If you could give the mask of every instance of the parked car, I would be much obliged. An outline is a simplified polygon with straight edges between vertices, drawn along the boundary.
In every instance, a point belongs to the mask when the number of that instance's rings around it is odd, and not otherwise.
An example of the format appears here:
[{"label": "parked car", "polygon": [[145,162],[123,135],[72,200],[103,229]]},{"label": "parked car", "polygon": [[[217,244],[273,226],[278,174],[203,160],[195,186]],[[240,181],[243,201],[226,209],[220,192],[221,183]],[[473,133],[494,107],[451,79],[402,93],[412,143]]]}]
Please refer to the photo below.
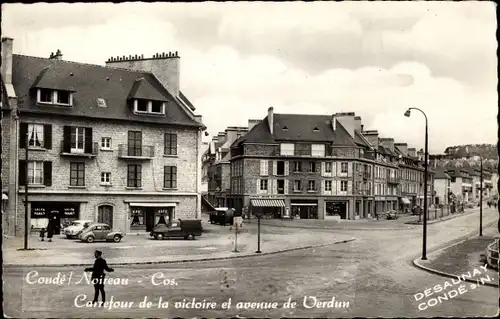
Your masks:
[{"label": "parked car", "polygon": [[393,210],[386,212],[386,219],[390,220],[394,220],[399,218],[398,213],[397,211]]},{"label": "parked car", "polygon": [[79,239],[86,242],[91,243],[97,240],[109,241],[120,242],[122,238],[123,238],[125,234],[118,230],[112,230],[110,226],[106,224],[102,223],[93,223],[83,230],[79,236]]},{"label": "parked car", "polygon": [[219,224],[224,226],[228,224],[232,225],[234,221],[235,211],[234,209],[225,207],[219,207],[214,211],[210,213],[210,222],[213,224]]},{"label": "parked car", "polygon": [[74,220],[70,225],[63,229],[63,234],[69,239],[73,238],[77,238],[81,232],[82,231],[87,227],[94,222],[90,220]]},{"label": "parked car", "polygon": [[156,227],[151,231],[150,236],[151,236],[158,240],[161,240],[165,238],[171,238],[178,237],[191,240],[194,240],[196,236],[201,236],[203,228],[202,227],[201,220],[180,220],[175,220],[167,225],[162,224]]}]

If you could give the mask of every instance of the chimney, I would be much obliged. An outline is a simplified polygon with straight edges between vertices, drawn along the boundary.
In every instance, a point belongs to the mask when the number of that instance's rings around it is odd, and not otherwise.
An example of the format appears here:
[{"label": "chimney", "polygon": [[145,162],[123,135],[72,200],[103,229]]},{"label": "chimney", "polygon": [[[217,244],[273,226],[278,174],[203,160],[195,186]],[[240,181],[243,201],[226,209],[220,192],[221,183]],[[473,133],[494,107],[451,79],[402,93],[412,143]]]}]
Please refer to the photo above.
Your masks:
[{"label": "chimney", "polygon": [[332,129],[335,133],[336,129],[337,120],[335,115],[336,114],[332,115],[332,122],[331,120],[332,125]]},{"label": "chimney", "polygon": [[361,132],[363,127],[362,123],[361,125],[361,120],[362,120],[360,116],[355,116],[354,120],[355,122],[355,131]]},{"label": "chimney", "polygon": [[272,106],[268,108],[268,114],[267,118],[268,118],[269,129],[271,134],[273,134],[274,122],[274,117],[273,108]]},{"label": "chimney", "polygon": [[396,143],[394,144],[404,155],[408,155],[408,144],[406,143]]},{"label": "chimney", "polygon": [[[417,157],[417,153],[415,148],[408,148],[408,155],[412,157]],[[420,156],[420,152],[419,151],[418,156]]]},{"label": "chimney", "polygon": [[262,122],[262,120],[258,119],[249,119],[248,122],[248,131],[250,131],[253,127]]},{"label": "chimney", "polygon": [[2,38],[2,54],[1,52],[2,57],[1,74],[3,78],[4,83],[7,84],[12,84],[12,68],[13,60],[12,56],[13,52],[13,39],[11,38]]},{"label": "chimney", "polygon": [[379,145],[379,134],[377,130],[367,130],[369,131],[365,131],[362,133],[366,140],[377,150]]},{"label": "chimney", "polygon": [[392,138],[380,138],[380,144],[384,147],[385,147],[389,149],[393,152],[394,152],[394,139]]},{"label": "chimney", "polygon": [[52,57],[52,59],[61,60],[62,60],[62,56],[63,56],[61,51],[58,49],[56,53],[56,55],[55,53]]},{"label": "chimney", "polygon": [[180,93],[180,57],[176,54],[160,54],[156,53],[152,58],[145,58],[142,54],[125,59],[121,60],[109,60],[105,62],[107,67],[121,68],[138,71],[143,71],[152,73],[170,93],[175,97],[179,97]]},{"label": "chimney", "polygon": [[336,113],[335,116],[337,120],[344,128],[349,134],[353,139],[355,137],[354,133],[356,128],[355,113],[353,112],[349,112],[345,113]]}]

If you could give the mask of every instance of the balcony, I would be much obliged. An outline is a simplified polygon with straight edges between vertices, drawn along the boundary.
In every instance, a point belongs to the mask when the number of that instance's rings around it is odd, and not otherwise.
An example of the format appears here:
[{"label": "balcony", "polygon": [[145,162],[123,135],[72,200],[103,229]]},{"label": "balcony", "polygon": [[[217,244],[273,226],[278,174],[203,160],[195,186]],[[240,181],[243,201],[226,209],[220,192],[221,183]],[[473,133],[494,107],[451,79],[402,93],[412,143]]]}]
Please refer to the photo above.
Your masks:
[{"label": "balcony", "polygon": [[134,147],[129,148],[127,144],[121,144],[119,145],[118,146],[118,157],[122,159],[146,160],[151,160],[154,156],[154,147],[152,146],[144,146],[144,145],[138,148]]},{"label": "balcony", "polygon": [[387,176],[387,183],[395,184],[399,184],[400,180],[398,177],[392,176]]},{"label": "balcony", "polygon": [[84,157],[90,157],[88,158],[96,157],[98,154],[99,147],[99,143],[96,142],[87,144],[84,147],[84,149],[75,149],[69,148],[70,146],[69,145],[65,145],[65,141],[61,141],[61,150],[60,155],[63,156]]}]

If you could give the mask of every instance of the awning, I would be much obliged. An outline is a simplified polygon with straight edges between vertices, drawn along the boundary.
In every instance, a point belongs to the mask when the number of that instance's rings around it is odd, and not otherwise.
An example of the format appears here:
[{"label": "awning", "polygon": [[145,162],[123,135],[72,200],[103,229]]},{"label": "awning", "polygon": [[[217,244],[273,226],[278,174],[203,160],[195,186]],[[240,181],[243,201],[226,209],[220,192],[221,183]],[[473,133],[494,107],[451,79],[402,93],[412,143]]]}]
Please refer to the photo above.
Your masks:
[{"label": "awning", "polygon": [[404,204],[411,204],[410,200],[407,198],[403,197],[402,199],[401,197],[401,202]]},{"label": "awning", "polygon": [[252,199],[251,202],[252,206],[255,207],[285,207],[285,205],[284,200],[264,199]]},{"label": "awning", "polygon": [[8,200],[8,196],[4,193],[2,193],[2,200]]},{"label": "awning", "polygon": [[129,203],[131,207],[176,207],[176,203],[169,203],[153,202],[149,203],[145,202],[139,203],[141,202],[132,202],[130,203]]}]

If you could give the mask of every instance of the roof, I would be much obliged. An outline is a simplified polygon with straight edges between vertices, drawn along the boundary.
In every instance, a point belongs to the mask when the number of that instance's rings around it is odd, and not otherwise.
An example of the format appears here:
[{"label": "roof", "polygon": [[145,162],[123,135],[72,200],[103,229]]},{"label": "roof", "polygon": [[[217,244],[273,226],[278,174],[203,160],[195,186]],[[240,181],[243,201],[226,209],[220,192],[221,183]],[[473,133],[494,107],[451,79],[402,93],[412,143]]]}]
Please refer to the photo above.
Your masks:
[{"label": "roof", "polygon": [[142,99],[160,101],[166,101],[166,97],[156,89],[143,77],[137,79],[133,85],[131,90],[128,96],[130,98]]},{"label": "roof", "polygon": [[183,102],[193,111],[195,111],[195,108],[188,98],[180,91],[179,93],[179,97],[182,101]]},{"label": "roof", "polygon": [[436,167],[435,172],[435,179],[449,179],[452,177],[446,173],[446,169],[443,167]]},{"label": "roof", "polygon": [[[26,111],[40,114],[78,116],[106,119],[125,120],[149,123],[203,127],[168,91],[156,78],[153,74],[147,72],[113,68],[103,66],[79,63],[53,59],[47,59],[13,54],[13,83],[19,98],[18,105],[21,112]],[[166,103],[166,116],[153,116],[134,114],[127,101],[136,81],[142,78],[144,82],[136,90],[136,94],[147,96],[151,95],[157,98],[161,97]],[[74,90],[73,107],[62,107],[40,106],[36,104],[36,95],[29,91],[33,86],[42,87]],[[97,98],[105,99],[107,107],[97,107]]]},{"label": "roof", "polygon": [[374,147],[368,142],[364,136],[357,131],[355,131],[355,135],[354,142],[359,145],[369,148],[370,148]]},{"label": "roof", "polygon": [[274,121],[273,134],[269,131],[268,116],[261,122],[257,124],[246,134],[235,141],[232,145],[234,146],[242,142],[259,143],[276,143],[282,141],[298,141],[321,142],[327,142],[333,145],[352,146],[356,146],[354,140],[339,122],[336,123],[336,129],[334,132],[331,124],[332,116],[320,115],[290,114],[277,114],[275,113],[273,117]]}]

